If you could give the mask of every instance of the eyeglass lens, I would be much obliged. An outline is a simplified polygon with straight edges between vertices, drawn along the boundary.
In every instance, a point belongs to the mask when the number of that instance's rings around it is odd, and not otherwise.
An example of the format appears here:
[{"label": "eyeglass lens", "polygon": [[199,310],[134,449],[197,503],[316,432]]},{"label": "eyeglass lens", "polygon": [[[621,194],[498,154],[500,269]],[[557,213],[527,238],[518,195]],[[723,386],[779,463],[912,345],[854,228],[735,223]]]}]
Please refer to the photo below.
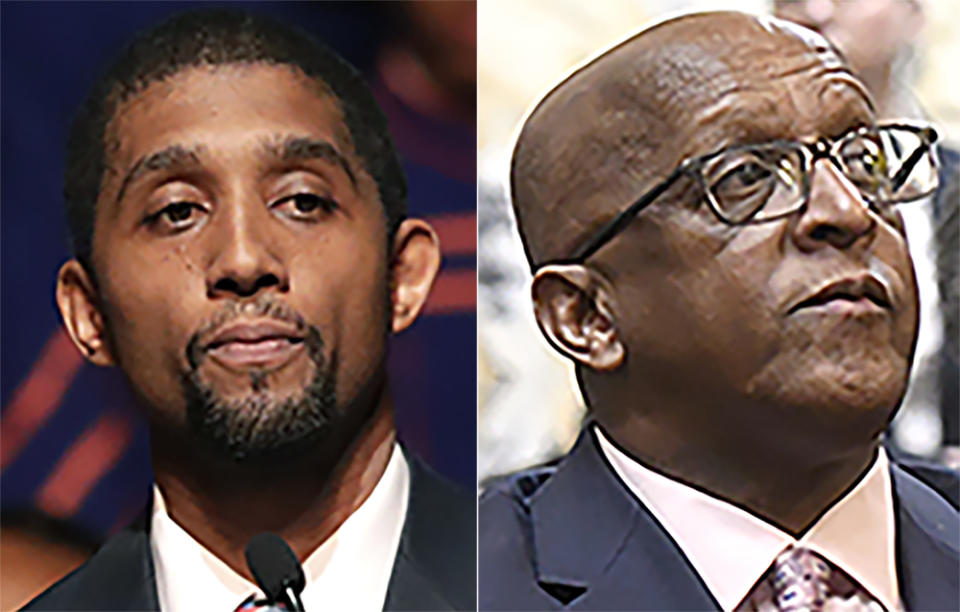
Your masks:
[{"label": "eyeglass lens", "polygon": [[[804,185],[808,185],[805,155],[801,145],[773,144],[730,149],[704,161],[701,172],[711,204],[724,219],[733,224],[774,218],[788,214],[802,207],[805,199]],[[919,199],[933,192],[937,184],[937,173],[934,150],[921,133],[903,128],[887,127],[850,134],[834,146],[833,155],[845,176],[875,205],[891,204]]]}]

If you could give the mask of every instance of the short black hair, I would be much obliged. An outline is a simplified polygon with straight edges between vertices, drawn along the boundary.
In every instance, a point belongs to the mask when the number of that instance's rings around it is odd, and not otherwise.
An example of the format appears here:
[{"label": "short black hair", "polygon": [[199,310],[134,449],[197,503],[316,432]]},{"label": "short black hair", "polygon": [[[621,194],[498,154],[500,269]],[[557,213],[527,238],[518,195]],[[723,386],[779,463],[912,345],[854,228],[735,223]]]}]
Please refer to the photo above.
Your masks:
[{"label": "short black hair", "polygon": [[337,100],[356,153],[376,183],[387,221],[387,234],[392,237],[406,213],[406,179],[384,115],[366,82],[356,69],[336,53],[303,31],[266,17],[229,9],[207,9],[181,13],[136,36],[94,85],[74,118],[67,141],[64,189],[68,227],[74,255],[92,273],[91,257],[96,203],[106,167],[106,130],[119,105],[151,84],[191,67],[259,63],[296,67],[309,77],[321,81]]}]

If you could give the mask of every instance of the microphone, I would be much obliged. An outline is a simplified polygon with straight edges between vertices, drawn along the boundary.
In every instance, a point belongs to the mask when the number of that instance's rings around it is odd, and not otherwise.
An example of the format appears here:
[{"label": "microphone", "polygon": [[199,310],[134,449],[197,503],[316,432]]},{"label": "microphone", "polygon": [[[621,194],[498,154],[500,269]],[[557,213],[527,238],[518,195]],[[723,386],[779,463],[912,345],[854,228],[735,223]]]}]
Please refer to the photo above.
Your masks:
[{"label": "microphone", "polygon": [[303,604],[299,597],[305,586],[305,576],[301,565],[287,543],[276,534],[265,532],[253,537],[245,548],[245,556],[248,566],[258,585],[265,595],[267,605],[280,603],[288,610],[296,612],[304,612]]}]

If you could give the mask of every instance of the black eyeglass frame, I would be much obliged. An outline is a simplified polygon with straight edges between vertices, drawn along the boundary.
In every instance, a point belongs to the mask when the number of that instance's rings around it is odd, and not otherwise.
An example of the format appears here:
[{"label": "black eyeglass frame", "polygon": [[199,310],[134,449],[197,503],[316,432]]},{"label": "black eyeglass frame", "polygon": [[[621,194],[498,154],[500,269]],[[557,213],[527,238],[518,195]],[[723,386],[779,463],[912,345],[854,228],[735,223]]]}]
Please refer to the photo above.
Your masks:
[{"label": "black eyeglass frame", "polygon": [[[915,133],[922,143],[902,165],[893,179],[895,190],[900,188],[920,159],[929,152],[940,137],[933,126],[902,123],[884,123],[874,126],[865,126],[849,131],[834,141],[822,138],[812,143],[783,140],[725,148],[700,156],[682,161],[671,174],[644,194],[591,236],[589,240],[570,257],[565,260],[571,263],[581,263],[591,256],[628,226],[636,215],[651,204],[671,186],[679,177],[692,172],[696,172],[701,189],[705,195],[710,210],[722,223],[734,226],[773,221],[795,213],[805,207],[809,198],[810,184],[810,171],[817,160],[827,158],[843,173],[843,168],[837,157],[837,152],[840,146],[856,135],[888,129],[900,129]],[[723,215],[701,171],[706,163],[719,155],[742,150],[751,150],[763,146],[780,146],[801,151],[802,197],[797,208],[760,219],[754,218],[764,208],[765,202],[743,221],[734,222]],[[886,200],[887,205],[919,199],[934,191],[936,184],[931,191],[905,200]],[[877,203],[858,189],[870,206],[875,208]],[[932,157],[936,164],[936,154]]]}]

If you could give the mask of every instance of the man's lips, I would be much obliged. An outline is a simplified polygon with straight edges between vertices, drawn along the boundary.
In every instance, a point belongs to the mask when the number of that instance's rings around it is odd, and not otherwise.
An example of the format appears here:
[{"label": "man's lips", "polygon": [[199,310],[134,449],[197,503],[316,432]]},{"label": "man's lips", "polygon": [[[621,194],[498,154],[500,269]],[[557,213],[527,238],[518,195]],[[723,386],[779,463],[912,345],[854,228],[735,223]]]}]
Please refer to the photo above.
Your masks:
[{"label": "man's lips", "polygon": [[874,276],[869,274],[843,278],[830,282],[798,301],[789,308],[788,315],[804,309],[815,308],[824,308],[841,312],[865,310],[865,311],[892,310],[892,302],[888,291],[884,283]]},{"label": "man's lips", "polygon": [[304,334],[295,326],[274,320],[245,321],[232,324],[223,328],[206,344],[205,349],[210,356],[223,365],[232,369],[244,369],[252,367],[267,368],[276,368],[289,361],[304,349]]}]

